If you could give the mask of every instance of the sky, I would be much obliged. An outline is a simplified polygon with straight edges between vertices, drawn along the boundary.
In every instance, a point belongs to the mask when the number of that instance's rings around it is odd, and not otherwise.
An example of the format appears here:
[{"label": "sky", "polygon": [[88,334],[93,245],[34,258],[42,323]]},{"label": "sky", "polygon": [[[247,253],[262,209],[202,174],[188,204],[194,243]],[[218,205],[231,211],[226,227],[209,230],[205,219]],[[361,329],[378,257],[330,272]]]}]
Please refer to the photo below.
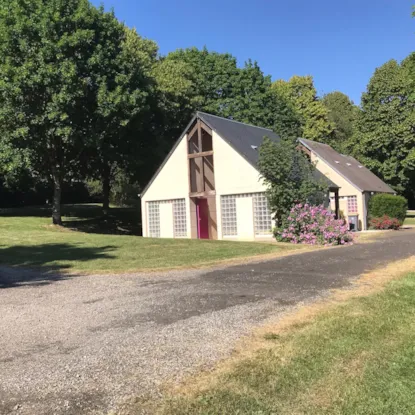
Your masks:
[{"label": "sky", "polygon": [[415,0],[264,0],[212,0],[206,1],[186,0],[91,0],[96,5],[103,3],[106,9],[113,7],[118,18],[130,27],[135,27],[139,34],[158,43],[162,55],[179,48],[197,47],[219,52],[229,52],[237,58],[239,66],[249,59],[256,60],[264,73],[274,79],[288,79],[294,75],[312,75],[319,95],[338,90],[348,94],[357,105],[375,69],[390,59],[402,60],[415,49],[415,18],[410,17]]}]

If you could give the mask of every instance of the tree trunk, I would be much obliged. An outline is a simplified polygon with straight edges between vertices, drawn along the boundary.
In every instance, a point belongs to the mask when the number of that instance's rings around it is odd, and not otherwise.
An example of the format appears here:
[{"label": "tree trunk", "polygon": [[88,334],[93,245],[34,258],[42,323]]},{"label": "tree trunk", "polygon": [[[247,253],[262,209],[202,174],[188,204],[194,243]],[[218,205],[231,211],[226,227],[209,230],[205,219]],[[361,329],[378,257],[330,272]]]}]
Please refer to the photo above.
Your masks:
[{"label": "tree trunk", "polygon": [[62,225],[61,210],[61,182],[58,177],[54,177],[54,192],[53,199],[52,216],[52,220],[54,225]]},{"label": "tree trunk", "polygon": [[109,208],[110,198],[110,192],[111,188],[110,177],[110,169],[106,167],[103,171],[102,178],[103,201],[103,212],[105,216],[109,213],[110,206]]}]

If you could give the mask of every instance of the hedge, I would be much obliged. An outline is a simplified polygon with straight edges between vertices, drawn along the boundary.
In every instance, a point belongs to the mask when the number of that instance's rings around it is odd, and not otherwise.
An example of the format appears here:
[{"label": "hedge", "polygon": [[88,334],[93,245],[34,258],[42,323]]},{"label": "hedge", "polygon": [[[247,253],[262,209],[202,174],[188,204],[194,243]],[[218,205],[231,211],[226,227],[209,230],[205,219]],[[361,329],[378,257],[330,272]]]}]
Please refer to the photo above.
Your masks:
[{"label": "hedge", "polygon": [[406,199],[401,196],[397,196],[389,194],[376,194],[370,198],[369,203],[369,215],[370,219],[383,217],[385,214],[391,218],[397,218],[402,224],[405,219],[407,212],[408,207],[408,203]]}]

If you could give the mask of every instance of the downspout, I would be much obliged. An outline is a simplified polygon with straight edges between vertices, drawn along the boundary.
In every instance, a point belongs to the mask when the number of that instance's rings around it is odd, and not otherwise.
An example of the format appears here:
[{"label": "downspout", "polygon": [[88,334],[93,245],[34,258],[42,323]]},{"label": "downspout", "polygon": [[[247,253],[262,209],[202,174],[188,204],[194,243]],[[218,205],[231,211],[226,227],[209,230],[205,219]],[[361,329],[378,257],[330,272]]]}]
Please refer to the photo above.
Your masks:
[{"label": "downspout", "polygon": [[367,212],[366,195],[365,197],[366,192],[362,192],[363,211],[364,217],[362,223],[363,225],[362,230],[366,230],[368,229],[367,224],[367,218],[368,214]]}]

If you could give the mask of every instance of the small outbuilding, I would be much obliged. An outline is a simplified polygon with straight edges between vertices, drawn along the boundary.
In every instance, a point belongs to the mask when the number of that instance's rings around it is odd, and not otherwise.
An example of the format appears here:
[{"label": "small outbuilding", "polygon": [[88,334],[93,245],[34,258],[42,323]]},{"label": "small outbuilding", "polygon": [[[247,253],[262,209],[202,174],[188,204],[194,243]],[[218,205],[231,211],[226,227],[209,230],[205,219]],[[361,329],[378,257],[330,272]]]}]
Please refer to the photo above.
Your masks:
[{"label": "small outbuilding", "polygon": [[[386,193],[395,194],[396,192],[388,185],[353,157],[341,154],[336,151],[329,145],[301,138],[299,139],[300,147],[310,156],[311,160],[322,174],[330,179],[340,187],[339,194],[339,213],[341,217],[345,219],[354,230],[368,230],[368,203],[371,196],[377,193]],[[335,200],[332,196],[331,205],[333,209],[335,205]]]}]

